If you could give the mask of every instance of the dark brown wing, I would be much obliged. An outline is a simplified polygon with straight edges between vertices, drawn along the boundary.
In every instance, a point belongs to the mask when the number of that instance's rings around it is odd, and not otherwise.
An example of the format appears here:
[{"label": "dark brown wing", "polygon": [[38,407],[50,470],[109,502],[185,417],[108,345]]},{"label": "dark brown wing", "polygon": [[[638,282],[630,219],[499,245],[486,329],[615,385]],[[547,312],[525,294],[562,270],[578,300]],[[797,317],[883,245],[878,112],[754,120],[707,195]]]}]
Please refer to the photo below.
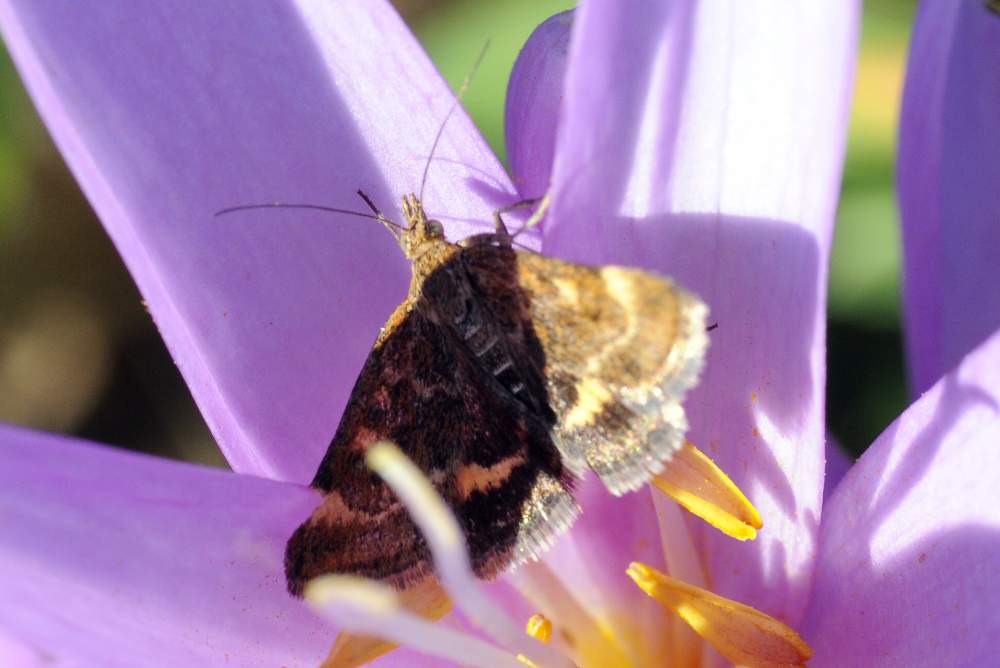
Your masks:
[{"label": "dark brown wing", "polygon": [[530,300],[532,321],[548,362],[545,372],[548,396],[558,420],[552,433],[566,465],[578,475],[587,466],[596,472],[615,495],[637,489],[663,468],[664,463],[682,444],[687,425],[682,403],[685,393],[698,380],[707,344],[705,321],[707,309],[699,299],[664,278],[639,270],[614,266],[588,267],[530,253],[518,253],[519,281]]},{"label": "dark brown wing", "polygon": [[[472,278],[462,250],[426,278],[418,301],[404,303],[389,321],[389,328],[368,358],[354,388],[337,431],[312,484],[325,494],[324,501],[290,539],[286,552],[286,572],[290,591],[299,595],[306,581],[324,573],[348,573],[387,581],[404,588],[428,576],[431,558],[424,540],[391,490],[364,465],[364,451],[378,440],[392,440],[427,476],[453,510],[465,534],[476,574],[490,578],[511,563],[542,552],[556,532],[571,524],[577,510],[566,488],[567,477],[549,433],[554,421],[539,371],[541,347],[518,311],[527,303],[517,296],[516,281],[500,293],[487,294],[488,288]],[[514,272],[514,253],[508,249],[476,250],[476,254],[493,253],[495,261]]]}]

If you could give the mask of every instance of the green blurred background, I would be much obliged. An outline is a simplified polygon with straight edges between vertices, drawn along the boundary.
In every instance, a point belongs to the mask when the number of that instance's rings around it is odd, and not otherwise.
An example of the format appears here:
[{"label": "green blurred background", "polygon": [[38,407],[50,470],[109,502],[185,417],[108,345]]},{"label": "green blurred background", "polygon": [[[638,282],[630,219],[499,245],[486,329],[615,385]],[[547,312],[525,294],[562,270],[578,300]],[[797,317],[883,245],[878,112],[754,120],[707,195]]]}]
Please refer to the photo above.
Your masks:
[{"label": "green blurred background", "polygon": [[[44,130],[5,51],[0,58],[0,296],[0,420],[81,436],[97,441],[182,459],[225,465],[118,256]],[[858,455],[907,405],[900,325],[899,288],[900,239],[893,185],[893,158],[900,93],[914,1],[883,0],[866,4],[849,143],[830,279],[828,350],[828,423],[832,434],[854,455]],[[487,38],[492,39],[489,53],[466,95],[465,105],[496,152],[503,158],[503,105],[506,82],[517,52],[537,23],[576,3],[552,0],[510,0],[493,4],[467,0],[399,0],[395,3],[448,80],[457,87]]]}]

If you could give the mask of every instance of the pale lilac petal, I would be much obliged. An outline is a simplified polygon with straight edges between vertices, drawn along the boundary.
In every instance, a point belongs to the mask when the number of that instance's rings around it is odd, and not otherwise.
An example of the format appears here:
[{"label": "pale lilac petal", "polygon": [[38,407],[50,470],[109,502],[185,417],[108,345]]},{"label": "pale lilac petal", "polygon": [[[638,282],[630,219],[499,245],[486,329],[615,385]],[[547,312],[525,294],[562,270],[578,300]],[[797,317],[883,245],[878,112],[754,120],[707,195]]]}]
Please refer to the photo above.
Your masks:
[{"label": "pale lilac petal", "polygon": [[535,29],[522,49],[514,65],[508,85],[505,112],[505,133],[509,162],[515,185],[523,198],[544,196],[548,188],[554,154],[560,111],[563,101],[563,87],[568,57],[573,10],[552,16]]},{"label": "pale lilac petal", "polygon": [[[225,207],[254,202],[299,201],[366,210],[354,191],[362,187],[392,217],[399,218],[398,196],[418,189],[431,142],[454,97],[394,10],[384,1],[333,3],[315,0],[248,6],[241,2],[139,3],[123,0],[71,4],[58,0],[1,0],[0,21],[4,39],[61,151],[129,266],[172,353],[227,458],[236,470],[297,482],[310,480],[332,434],[354,379],[380,327],[406,293],[410,268],[392,238],[377,222],[341,215],[267,210],[214,219],[213,212]],[[442,217],[452,238],[489,224],[492,209],[517,198],[498,162],[464,113],[458,112],[447,125],[425,192],[429,214]]]},{"label": "pale lilac petal", "polygon": [[283,557],[286,538],[318,502],[318,494],[309,488],[149,457],[0,425],[0,614],[0,630],[25,646],[73,664],[93,666],[162,666],[221,665],[228,660],[246,666],[315,665],[325,656],[336,633],[284,590]]},{"label": "pale lilac petal", "polygon": [[585,3],[576,16],[553,174],[553,209],[545,227],[544,247],[547,253],[595,263],[616,262],[646,267],[672,275],[705,298],[717,323],[702,384],[689,401],[693,439],[729,473],[760,509],[766,526],[754,544],[739,544],[706,528],[701,542],[714,590],[794,622],[802,612],[810,580],[823,477],[824,328],[827,263],[843,153],[859,13],[858,2],[797,3],[596,2]]},{"label": "pale lilac petal", "polygon": [[825,507],[814,591],[802,633],[816,651],[812,666],[982,666],[995,664],[1000,622],[996,604],[1000,597],[1000,466],[996,453],[1000,437],[1000,335],[996,333],[908,409],[862,456]]},{"label": "pale lilac petal", "polygon": [[1000,16],[980,2],[920,2],[913,34],[902,107],[897,171],[904,246],[904,298],[911,387],[918,396],[1000,325],[1000,290],[990,289],[997,281],[1000,253],[1000,108]]},{"label": "pale lilac petal", "polygon": [[12,668],[54,668],[60,666],[73,665],[71,661],[67,661],[64,657],[55,657],[47,652],[44,648],[31,646],[8,635],[4,629],[0,628],[0,665]]},{"label": "pale lilac petal", "polygon": [[840,482],[854,463],[854,458],[847,452],[843,448],[829,432],[826,439],[825,452],[826,458],[823,494],[824,503],[829,499]]}]

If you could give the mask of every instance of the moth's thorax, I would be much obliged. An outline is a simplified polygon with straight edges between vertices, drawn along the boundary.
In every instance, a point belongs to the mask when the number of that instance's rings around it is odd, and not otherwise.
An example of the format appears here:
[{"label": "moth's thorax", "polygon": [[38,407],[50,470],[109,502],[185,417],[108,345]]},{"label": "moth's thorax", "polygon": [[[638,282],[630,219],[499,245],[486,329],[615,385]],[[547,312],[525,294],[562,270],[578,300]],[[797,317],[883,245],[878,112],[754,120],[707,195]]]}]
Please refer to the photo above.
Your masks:
[{"label": "moth's thorax", "polygon": [[399,236],[399,244],[405,255],[412,263],[412,276],[409,294],[412,298],[419,296],[425,278],[449,259],[459,250],[458,246],[447,241],[439,222],[427,219],[420,200],[414,195],[403,196],[402,207],[407,226]]},{"label": "moth's thorax", "polygon": [[419,254],[410,258],[412,262],[412,275],[409,293],[411,299],[419,296],[425,279],[438,268],[445,264],[454,254],[460,250],[459,246],[450,243],[441,238],[426,241],[418,247]]}]

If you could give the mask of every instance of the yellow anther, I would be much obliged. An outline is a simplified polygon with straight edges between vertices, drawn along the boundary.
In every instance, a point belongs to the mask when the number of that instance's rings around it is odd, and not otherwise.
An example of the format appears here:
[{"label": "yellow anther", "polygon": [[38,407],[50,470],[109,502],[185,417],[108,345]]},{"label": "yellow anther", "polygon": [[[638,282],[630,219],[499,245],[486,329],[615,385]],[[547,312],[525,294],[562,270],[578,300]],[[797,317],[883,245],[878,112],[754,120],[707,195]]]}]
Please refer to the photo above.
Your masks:
[{"label": "yellow anther", "polygon": [[[378,638],[344,631],[339,633],[329,654],[320,668],[355,668],[366,664],[396,648],[397,644]],[[399,599],[401,606],[432,621],[440,619],[451,610],[452,602],[436,579],[432,578],[399,593]]]},{"label": "yellow anther", "polygon": [[530,636],[545,643],[550,641],[552,633],[552,622],[541,613],[536,613],[529,618],[526,627],[526,633]]},{"label": "yellow anther", "polygon": [[753,608],[716,595],[706,590],[692,586],[663,574],[644,564],[633,562],[626,571],[642,590],[679,616],[699,635],[727,659],[735,664],[757,668],[779,668],[801,666],[812,656],[812,650],[794,630],[776,619]]},{"label": "yellow anther", "polygon": [[[609,621],[600,619],[579,602],[571,589],[542,561],[528,561],[517,570],[520,591],[534,605],[549,612],[560,630],[554,644],[561,647],[580,666],[613,666],[617,668],[635,668],[635,664],[621,644],[627,640],[616,633]],[[643,648],[633,648],[639,651]]]},{"label": "yellow anther", "polygon": [[666,469],[651,481],[655,486],[689,511],[730,536],[742,540],[753,540],[763,524],[759,513],[742,492],[714,462],[692,444],[687,443],[667,464]]}]

